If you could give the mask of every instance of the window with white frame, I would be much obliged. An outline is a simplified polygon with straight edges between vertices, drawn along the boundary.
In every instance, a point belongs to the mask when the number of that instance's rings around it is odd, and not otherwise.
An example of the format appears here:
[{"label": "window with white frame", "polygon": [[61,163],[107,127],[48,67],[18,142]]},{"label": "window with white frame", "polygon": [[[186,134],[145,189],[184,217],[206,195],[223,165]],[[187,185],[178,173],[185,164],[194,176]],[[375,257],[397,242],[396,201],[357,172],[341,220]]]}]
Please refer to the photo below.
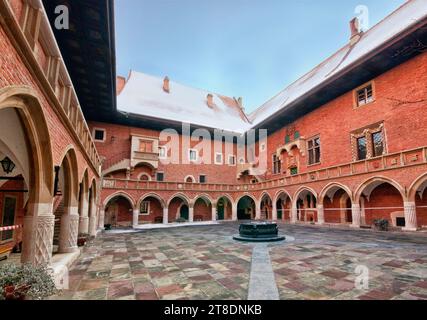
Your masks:
[{"label": "window with white frame", "polygon": [[104,129],[98,128],[94,128],[93,133],[93,137],[94,141],[99,142],[105,142],[106,138],[106,130]]},{"label": "window with white frame", "polygon": [[228,158],[228,164],[231,166],[235,166],[236,164],[236,156],[232,155],[229,155]]},{"label": "window with white frame", "polygon": [[188,156],[190,161],[197,161],[198,159],[198,151],[195,149],[189,149],[189,151]]},{"label": "window with white frame", "polygon": [[162,159],[166,159],[167,157],[167,147],[163,146],[159,147],[159,158]]},{"label": "window with white frame", "polygon": [[224,164],[223,163],[223,154],[221,153],[215,153],[215,164],[220,165]]},{"label": "window with white frame", "polygon": [[143,215],[149,215],[150,213],[150,202],[148,201],[142,201],[140,207],[140,214]]}]

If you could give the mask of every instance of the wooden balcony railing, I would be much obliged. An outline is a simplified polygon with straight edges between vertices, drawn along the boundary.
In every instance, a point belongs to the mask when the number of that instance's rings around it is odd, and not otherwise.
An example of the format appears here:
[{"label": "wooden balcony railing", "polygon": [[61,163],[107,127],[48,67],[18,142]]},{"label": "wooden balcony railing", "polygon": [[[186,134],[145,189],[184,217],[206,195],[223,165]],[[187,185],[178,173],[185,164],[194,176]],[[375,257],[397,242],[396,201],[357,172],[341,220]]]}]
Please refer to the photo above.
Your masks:
[{"label": "wooden balcony railing", "polygon": [[306,183],[363,174],[413,166],[427,163],[427,147],[423,147],[415,149],[408,150],[379,157],[335,166],[302,173],[292,176],[282,177],[253,184],[223,184],[171,182],[143,181],[120,179],[103,179],[103,188],[108,189],[167,190],[194,191],[201,191],[205,192],[210,191],[230,192],[245,191],[254,191]]}]

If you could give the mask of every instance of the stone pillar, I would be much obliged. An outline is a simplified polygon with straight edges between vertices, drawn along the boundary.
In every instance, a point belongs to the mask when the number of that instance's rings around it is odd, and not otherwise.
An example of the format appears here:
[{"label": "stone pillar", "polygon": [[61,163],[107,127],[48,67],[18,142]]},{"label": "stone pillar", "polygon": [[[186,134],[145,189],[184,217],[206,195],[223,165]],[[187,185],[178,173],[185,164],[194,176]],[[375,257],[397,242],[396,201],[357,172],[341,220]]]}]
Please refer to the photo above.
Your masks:
[{"label": "stone pillar", "polygon": [[297,222],[297,218],[298,208],[296,206],[292,206],[291,213],[291,223],[294,224]]},{"label": "stone pillar", "polygon": [[169,223],[168,219],[169,221],[168,216],[168,208],[166,207],[164,208],[163,209],[163,224],[167,224]]},{"label": "stone pillar", "polygon": [[189,206],[189,222],[194,222],[194,208],[191,206]]},{"label": "stone pillar", "polygon": [[89,222],[88,211],[89,209],[87,196],[88,195],[83,193],[82,196],[81,201],[81,205],[79,227],[79,233],[81,234],[85,234],[89,233]]},{"label": "stone pillar", "polygon": [[237,221],[238,219],[237,209],[238,210],[237,204],[232,204],[232,221]]},{"label": "stone pillar", "polygon": [[212,221],[217,221],[217,210],[216,206],[212,204],[212,210],[211,208],[212,212]]},{"label": "stone pillar", "polygon": [[273,221],[277,221],[278,212],[277,211],[277,202],[274,201],[272,204],[272,219]]},{"label": "stone pillar", "polygon": [[59,253],[70,253],[78,251],[77,240],[78,234],[79,222],[78,207],[69,207],[71,208],[66,208],[66,212],[62,215],[61,219],[61,223],[59,241]]},{"label": "stone pillar", "polygon": [[255,203],[255,208],[256,206],[255,212],[256,210],[255,220],[261,220],[261,202],[257,203]]},{"label": "stone pillar", "polygon": [[28,210],[28,215],[24,217],[23,241],[23,245],[21,257],[21,263],[29,263],[37,265],[49,265],[51,261],[53,246],[54,224],[55,217],[53,213],[52,203],[48,203],[46,204],[30,204]]},{"label": "stone pillar", "polygon": [[97,230],[97,221],[96,208],[96,204],[94,200],[93,200],[90,207],[89,227],[89,232],[90,236],[96,236]]},{"label": "stone pillar", "polygon": [[104,209],[100,209],[99,217],[98,226],[99,229],[104,230],[105,213],[105,210]]},{"label": "stone pillar", "polygon": [[360,227],[360,222],[361,212],[360,205],[358,204],[354,204],[353,202],[352,207],[352,222],[351,227],[358,228]]},{"label": "stone pillar", "polygon": [[139,209],[134,209],[133,212],[133,220],[132,224],[133,228],[137,227],[139,224]]},{"label": "stone pillar", "polygon": [[318,219],[317,224],[321,225],[325,223],[324,212],[324,205],[322,205],[318,204],[317,207],[317,217]]},{"label": "stone pillar", "polygon": [[416,209],[416,206],[415,202],[404,202],[404,210],[405,222],[405,226],[402,230],[409,231],[416,231],[417,229]]}]

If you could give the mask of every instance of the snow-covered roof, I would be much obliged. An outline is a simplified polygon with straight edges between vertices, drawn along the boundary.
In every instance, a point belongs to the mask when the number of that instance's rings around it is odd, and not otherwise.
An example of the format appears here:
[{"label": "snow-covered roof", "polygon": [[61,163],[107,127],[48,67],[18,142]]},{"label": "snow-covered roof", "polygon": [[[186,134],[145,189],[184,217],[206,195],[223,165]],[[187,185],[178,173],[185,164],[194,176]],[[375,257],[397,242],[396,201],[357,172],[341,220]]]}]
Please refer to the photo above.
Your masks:
[{"label": "snow-covered roof", "polygon": [[187,123],[239,133],[243,133],[256,126],[330,79],[360,61],[375,50],[388,42],[407,29],[427,17],[427,0],[409,0],[380,22],[367,31],[361,34],[361,39],[354,44],[348,44],[305,75],[290,85],[246,117],[234,99],[211,93],[215,104],[214,109],[207,106],[207,96],[210,92],[189,87],[170,81],[170,93],[163,92],[163,79],[132,71],[123,89],[117,97],[117,110],[121,111],[155,118]]},{"label": "snow-covered roof", "polygon": [[[131,71],[128,79],[117,99],[117,110],[124,112],[166,120],[189,123],[205,127],[221,129],[230,132],[243,133],[250,128],[250,124],[234,99],[226,97],[207,91],[189,87],[183,85],[172,81],[169,82],[170,92],[168,93],[163,90],[163,78],[156,77],[134,71]],[[214,107],[209,107],[207,103],[207,95],[211,93],[213,97]]]},{"label": "snow-covered roof", "polygon": [[366,32],[362,34],[361,38],[356,44],[352,46],[348,44],[322,63],[272,98],[249,115],[249,119],[255,126],[301,97],[308,92],[353,64],[377,48],[386,43],[405,30],[420,21],[427,16],[427,0],[409,0],[399,8],[380,22]]}]

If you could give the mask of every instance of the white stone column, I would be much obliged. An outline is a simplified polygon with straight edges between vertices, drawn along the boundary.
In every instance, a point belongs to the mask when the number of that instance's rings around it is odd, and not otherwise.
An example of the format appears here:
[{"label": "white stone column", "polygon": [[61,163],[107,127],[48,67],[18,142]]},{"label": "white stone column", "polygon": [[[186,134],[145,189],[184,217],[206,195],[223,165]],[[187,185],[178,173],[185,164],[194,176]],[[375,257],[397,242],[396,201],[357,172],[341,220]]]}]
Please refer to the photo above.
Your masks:
[{"label": "white stone column", "polygon": [[359,204],[354,204],[353,202],[352,207],[352,224],[349,226],[356,228],[360,228],[360,227],[361,209]]},{"label": "white stone column", "polygon": [[168,216],[168,208],[166,207],[167,208],[163,208],[163,224],[167,224],[169,223],[168,219],[169,221]]},{"label": "white stone column", "polygon": [[415,202],[404,202],[404,210],[405,222],[405,226],[402,230],[409,231],[416,231],[417,229],[416,209],[416,206]]},{"label": "white stone column", "polygon": [[272,219],[273,221],[277,221],[278,217],[277,219],[278,214],[277,209],[277,202],[273,202],[272,205]]},{"label": "white stone column", "polygon": [[137,227],[139,224],[139,209],[134,209],[133,212],[133,220],[132,224],[133,228]]},{"label": "white stone column", "polygon": [[194,207],[190,206],[189,207],[189,222],[194,222]]},{"label": "white stone column", "polygon": [[237,204],[232,204],[232,221],[237,221],[238,219],[238,214],[237,210],[238,210]]},{"label": "white stone column", "polygon": [[87,194],[82,194],[80,215],[79,228],[79,234],[88,234],[89,232],[89,218],[88,214],[89,208],[88,203]]},{"label": "white stone column", "polygon": [[105,211],[104,209],[100,209],[98,225],[98,227],[100,230],[104,230],[105,215]]},{"label": "white stone column", "polygon": [[94,200],[93,200],[90,207],[89,226],[89,235],[92,236],[96,236],[97,230],[97,221],[96,208],[96,204]]},{"label": "white stone column", "polygon": [[21,263],[29,263],[37,265],[49,265],[51,261],[53,247],[54,225],[55,215],[54,217],[52,203],[43,204],[37,203],[39,204],[30,204],[27,213],[29,214],[24,217],[23,242],[23,250],[21,256]]},{"label": "white stone column", "polygon": [[325,223],[324,210],[324,205],[322,205],[318,204],[317,207],[317,217],[318,219],[317,224],[321,225]]},{"label": "white stone column", "polygon": [[297,218],[298,208],[296,206],[292,206],[291,213],[291,223],[294,224],[297,222]]},{"label": "white stone column", "polygon": [[261,202],[257,203],[255,203],[255,209],[256,207],[255,212],[256,210],[255,214],[256,212],[255,216],[255,220],[261,220]]},{"label": "white stone column", "polygon": [[65,213],[62,215],[61,220],[60,232],[59,241],[59,253],[70,253],[74,252],[78,250],[77,242],[78,234],[79,222],[78,207],[71,207],[69,208],[65,208]]},{"label": "white stone column", "polygon": [[217,209],[215,205],[212,205],[212,209],[211,216],[212,221],[217,221]]}]

